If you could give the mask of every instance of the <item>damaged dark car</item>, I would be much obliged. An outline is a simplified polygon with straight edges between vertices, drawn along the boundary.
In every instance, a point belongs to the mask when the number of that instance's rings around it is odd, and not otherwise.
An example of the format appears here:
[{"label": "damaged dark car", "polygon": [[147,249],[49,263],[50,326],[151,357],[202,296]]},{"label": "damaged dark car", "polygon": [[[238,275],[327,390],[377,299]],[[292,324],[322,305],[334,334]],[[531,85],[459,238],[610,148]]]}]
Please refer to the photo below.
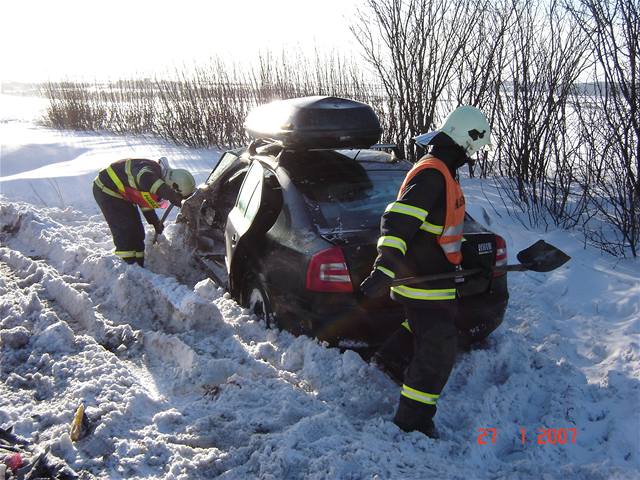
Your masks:
[{"label": "damaged dark car", "polygon": [[[388,298],[370,300],[359,295],[358,286],[370,271],[375,257],[381,215],[396,196],[399,187],[412,164],[402,159],[391,149],[374,146],[382,133],[377,117],[369,106],[355,101],[333,97],[307,97],[277,102],[261,107],[247,118],[246,129],[255,139],[249,146],[224,153],[204,184],[183,205],[178,221],[185,223],[188,241],[193,245],[195,257],[218,284],[226,287],[233,297],[271,325],[299,334],[305,334],[336,345],[377,345],[386,339],[403,321],[402,307]],[[459,288],[460,306],[457,322],[461,344],[467,345],[484,338],[501,324],[508,303],[507,275],[494,273],[470,278]],[[484,267],[489,272],[492,266],[506,263],[506,245],[502,238],[486,229],[467,215],[463,246],[464,268]]]}]

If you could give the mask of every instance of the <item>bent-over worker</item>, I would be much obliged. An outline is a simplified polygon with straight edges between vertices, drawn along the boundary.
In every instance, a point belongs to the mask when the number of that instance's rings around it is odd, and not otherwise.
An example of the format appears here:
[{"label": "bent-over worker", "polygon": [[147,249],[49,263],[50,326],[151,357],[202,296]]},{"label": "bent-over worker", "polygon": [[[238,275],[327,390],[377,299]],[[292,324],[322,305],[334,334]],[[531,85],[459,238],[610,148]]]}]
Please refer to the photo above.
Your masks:
[{"label": "bent-over worker", "polygon": [[156,208],[166,207],[168,201],[179,208],[184,200],[195,191],[195,179],[186,169],[170,169],[167,160],[164,156],[157,161],[146,159],[125,159],[114,162],[108,167],[100,171],[94,181],[93,195],[110,228],[115,246],[115,254],[128,263],[144,266],[144,246],[145,230],[138,212],[139,207],[148,223],[153,226],[157,234],[161,234],[164,228],[155,211]]}]

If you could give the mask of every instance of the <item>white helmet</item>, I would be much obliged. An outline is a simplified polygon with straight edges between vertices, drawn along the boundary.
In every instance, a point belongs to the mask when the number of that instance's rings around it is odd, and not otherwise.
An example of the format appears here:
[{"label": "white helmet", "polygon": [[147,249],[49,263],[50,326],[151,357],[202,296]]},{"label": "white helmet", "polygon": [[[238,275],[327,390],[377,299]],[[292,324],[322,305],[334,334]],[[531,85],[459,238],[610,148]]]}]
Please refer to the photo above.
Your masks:
[{"label": "white helmet", "polygon": [[183,198],[189,197],[195,190],[195,179],[186,169],[169,169],[164,179],[170,187],[177,191]]},{"label": "white helmet", "polygon": [[491,145],[491,129],[486,117],[482,111],[475,107],[471,106],[460,106],[450,113],[439,131],[446,134],[458,145],[463,148],[468,156],[472,155],[482,148]]}]

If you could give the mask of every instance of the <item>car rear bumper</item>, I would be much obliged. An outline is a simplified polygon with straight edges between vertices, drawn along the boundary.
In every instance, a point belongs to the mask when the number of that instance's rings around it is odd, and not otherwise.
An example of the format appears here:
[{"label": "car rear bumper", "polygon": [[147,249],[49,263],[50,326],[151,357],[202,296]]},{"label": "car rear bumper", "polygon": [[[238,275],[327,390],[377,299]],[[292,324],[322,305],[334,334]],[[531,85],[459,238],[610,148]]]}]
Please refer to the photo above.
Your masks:
[{"label": "car rear bumper", "polygon": [[345,340],[366,343],[372,345],[381,343],[394,331],[399,327],[404,318],[401,306],[393,304],[380,308],[365,309],[352,294],[327,294],[325,295],[315,295],[311,301],[294,300],[289,297],[284,301],[277,299],[274,303],[274,308],[279,326],[297,334],[306,334],[335,345],[341,343]]},{"label": "car rear bumper", "polygon": [[[285,298],[271,298],[279,326],[296,334],[306,334],[335,345],[348,341],[363,342],[372,346],[382,344],[400,325],[404,319],[403,306],[394,302],[390,302],[385,299],[361,302],[352,294],[316,294],[311,298],[305,299],[293,298],[289,295]],[[460,299],[458,314],[456,321],[460,334],[460,345],[465,346],[485,337],[502,323],[508,302],[508,294],[505,277],[494,280],[491,291],[478,296]]]}]

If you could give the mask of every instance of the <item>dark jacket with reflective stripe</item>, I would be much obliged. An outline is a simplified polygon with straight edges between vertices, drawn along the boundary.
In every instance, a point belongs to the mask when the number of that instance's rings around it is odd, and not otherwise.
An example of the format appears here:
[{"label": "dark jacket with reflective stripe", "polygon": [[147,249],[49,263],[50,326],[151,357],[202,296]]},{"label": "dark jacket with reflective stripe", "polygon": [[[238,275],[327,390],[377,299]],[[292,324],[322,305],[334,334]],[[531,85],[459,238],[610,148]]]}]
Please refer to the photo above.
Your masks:
[{"label": "dark jacket with reflective stripe", "polygon": [[[131,171],[134,181],[134,186],[129,185],[129,180],[125,168],[127,159],[123,159],[115,162],[110,165],[113,170],[123,185],[132,187],[139,191],[150,192],[155,194],[162,199],[166,199],[175,205],[180,206],[182,200],[181,196],[170,187],[162,180],[160,163],[147,159],[129,159],[131,162]],[[103,169],[98,173],[98,178],[105,187],[115,192],[118,192],[118,188],[108,174],[107,169]],[[153,209],[149,209],[141,208],[148,222],[152,224],[159,220]],[[152,191],[152,189],[158,181],[162,182]]]},{"label": "dark jacket with reflective stripe", "polygon": [[[445,178],[435,169],[429,168],[418,173],[407,185],[396,201],[402,204],[396,209],[388,209],[381,218],[381,238],[389,237],[402,239],[406,244],[406,254],[399,248],[379,243],[378,250],[379,254],[374,265],[395,274],[395,278],[399,278],[455,271],[455,267],[447,259],[437,240],[437,235],[420,228],[425,223],[415,216],[407,213],[414,213],[409,209],[405,209],[404,204],[428,212],[425,221],[442,228],[445,220],[446,197],[445,192]],[[454,280],[441,280],[432,282],[410,285],[412,289],[431,290],[455,289]],[[424,306],[426,301],[410,298],[392,291],[392,299],[415,306]],[[439,156],[445,163],[455,177],[455,170],[452,166],[453,162]]]}]

